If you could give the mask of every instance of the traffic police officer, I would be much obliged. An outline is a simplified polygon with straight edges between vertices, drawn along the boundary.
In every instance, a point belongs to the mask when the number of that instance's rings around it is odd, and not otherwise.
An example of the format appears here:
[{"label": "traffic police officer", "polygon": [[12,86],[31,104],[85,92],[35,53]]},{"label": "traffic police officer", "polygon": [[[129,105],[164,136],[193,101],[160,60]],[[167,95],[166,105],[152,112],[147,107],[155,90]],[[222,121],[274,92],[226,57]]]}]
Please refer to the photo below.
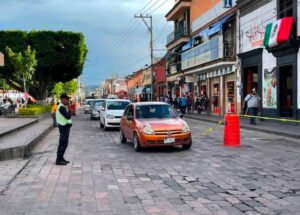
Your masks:
[{"label": "traffic police officer", "polygon": [[69,163],[70,162],[64,159],[64,155],[68,145],[69,139],[70,130],[72,125],[71,117],[71,113],[68,109],[69,101],[70,97],[66,94],[62,94],[60,97],[61,101],[56,111],[56,118],[59,130],[60,135],[59,139],[59,143],[57,151],[57,154],[56,165],[65,165]]}]

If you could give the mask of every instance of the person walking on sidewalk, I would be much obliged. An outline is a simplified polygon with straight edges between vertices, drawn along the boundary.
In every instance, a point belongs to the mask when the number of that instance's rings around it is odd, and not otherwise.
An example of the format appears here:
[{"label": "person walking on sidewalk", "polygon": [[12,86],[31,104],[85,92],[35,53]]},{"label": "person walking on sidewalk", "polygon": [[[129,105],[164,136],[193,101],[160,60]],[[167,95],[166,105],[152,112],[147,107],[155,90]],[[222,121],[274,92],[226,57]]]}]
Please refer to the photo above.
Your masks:
[{"label": "person walking on sidewalk", "polygon": [[71,112],[68,109],[69,101],[70,97],[66,94],[62,94],[60,97],[61,101],[56,111],[56,119],[58,126],[60,135],[59,139],[59,143],[57,151],[57,154],[56,165],[65,165],[69,163],[69,161],[65,160],[64,157],[65,152],[68,146],[70,130],[72,126],[71,116],[72,116]]},{"label": "person walking on sidewalk", "polygon": [[57,126],[56,115],[56,111],[58,106],[58,102],[57,104],[54,100],[52,106],[51,111],[51,115],[53,119],[53,127],[56,128]]},{"label": "person walking on sidewalk", "polygon": [[181,107],[181,113],[184,114],[186,113],[187,103],[187,99],[185,95],[184,94],[182,98],[181,96],[181,103],[180,101]]},{"label": "person walking on sidewalk", "polygon": [[[245,107],[246,102],[247,104],[247,109],[245,114],[247,115],[248,113],[252,116],[256,116],[257,114],[260,98],[257,94],[255,88],[253,88],[251,93],[248,94],[245,98],[243,105],[243,110]],[[254,125],[256,124],[255,119],[255,117],[251,117],[250,120],[250,124]]]}]

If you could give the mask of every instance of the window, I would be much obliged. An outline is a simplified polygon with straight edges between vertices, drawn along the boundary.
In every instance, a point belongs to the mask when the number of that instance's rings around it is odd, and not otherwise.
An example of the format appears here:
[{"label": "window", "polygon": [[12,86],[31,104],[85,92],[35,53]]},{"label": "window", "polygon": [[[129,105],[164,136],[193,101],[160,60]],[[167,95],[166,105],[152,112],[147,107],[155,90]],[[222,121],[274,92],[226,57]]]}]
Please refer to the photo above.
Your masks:
[{"label": "window", "polygon": [[279,6],[278,4],[279,8],[278,6],[279,10],[278,12],[279,14],[279,18],[287,17],[288,16],[293,16],[293,0],[279,0]]},{"label": "window", "polygon": [[173,108],[169,105],[141,105],[136,107],[136,118],[139,119],[143,119],[148,118],[146,119],[156,118],[163,119],[168,118],[166,119],[173,118],[177,118],[177,114]]},{"label": "window", "polygon": [[124,110],[127,106],[130,103],[126,101],[109,101],[107,104],[107,109],[110,110]]}]

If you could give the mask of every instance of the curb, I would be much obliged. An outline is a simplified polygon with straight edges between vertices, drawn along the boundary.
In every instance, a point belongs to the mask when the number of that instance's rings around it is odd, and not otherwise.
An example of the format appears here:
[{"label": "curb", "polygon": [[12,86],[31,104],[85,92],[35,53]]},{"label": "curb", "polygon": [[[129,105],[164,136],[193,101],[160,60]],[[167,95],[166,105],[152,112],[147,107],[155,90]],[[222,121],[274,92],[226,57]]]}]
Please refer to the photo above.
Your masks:
[{"label": "curb", "polygon": [[[286,137],[291,138],[293,138],[300,139],[300,134],[292,134],[279,131],[272,130],[268,130],[260,127],[251,127],[243,125],[240,125],[240,128],[254,131],[258,131],[260,132],[272,134]],[[217,120],[203,119],[202,119],[195,117],[187,115],[186,115],[183,117],[190,119],[201,121],[212,123],[218,123],[218,121]]]},{"label": "curb", "polygon": [[49,126],[47,126],[45,130],[36,136],[31,140],[22,146],[15,147],[11,148],[3,149],[0,151],[0,161],[10,160],[20,158],[27,158],[30,156],[31,152],[31,151],[45,136],[47,134],[52,130],[53,126],[51,123]]},{"label": "curb", "polygon": [[33,121],[26,124],[20,125],[22,126],[17,127],[14,129],[2,132],[1,134],[0,132],[0,137],[2,137],[9,134],[13,133],[29,126],[38,122],[39,120],[38,118],[34,120]]}]

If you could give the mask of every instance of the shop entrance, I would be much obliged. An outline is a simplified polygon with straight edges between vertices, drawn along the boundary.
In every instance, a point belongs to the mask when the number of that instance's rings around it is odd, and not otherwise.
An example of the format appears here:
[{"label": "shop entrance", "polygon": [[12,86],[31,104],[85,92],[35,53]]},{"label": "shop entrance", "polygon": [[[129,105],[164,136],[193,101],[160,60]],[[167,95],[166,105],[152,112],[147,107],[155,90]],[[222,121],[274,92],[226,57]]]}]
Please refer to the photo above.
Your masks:
[{"label": "shop entrance", "polygon": [[254,87],[257,91],[258,89],[258,66],[253,66],[244,69],[243,88],[243,100],[247,95],[247,94],[251,93],[251,92]]},{"label": "shop entrance", "polygon": [[288,65],[290,66],[283,66],[279,68],[279,113],[281,117],[293,117],[293,69],[292,65]]}]

